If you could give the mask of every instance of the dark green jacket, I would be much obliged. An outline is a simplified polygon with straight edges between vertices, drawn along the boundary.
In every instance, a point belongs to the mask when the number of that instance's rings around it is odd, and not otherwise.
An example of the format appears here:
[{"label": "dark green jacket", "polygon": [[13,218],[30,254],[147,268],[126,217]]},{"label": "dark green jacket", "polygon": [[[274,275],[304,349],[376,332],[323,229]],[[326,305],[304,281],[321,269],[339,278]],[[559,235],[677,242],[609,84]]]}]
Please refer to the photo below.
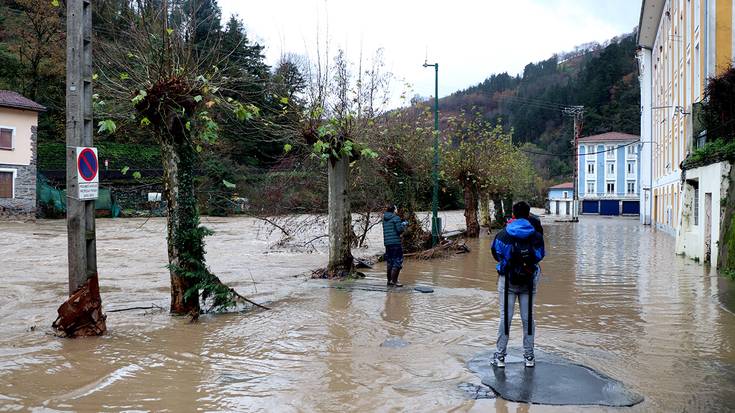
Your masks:
[{"label": "dark green jacket", "polygon": [[384,245],[401,245],[401,241],[400,234],[406,229],[406,223],[402,222],[400,218],[396,214],[389,212],[384,212],[383,229]]}]

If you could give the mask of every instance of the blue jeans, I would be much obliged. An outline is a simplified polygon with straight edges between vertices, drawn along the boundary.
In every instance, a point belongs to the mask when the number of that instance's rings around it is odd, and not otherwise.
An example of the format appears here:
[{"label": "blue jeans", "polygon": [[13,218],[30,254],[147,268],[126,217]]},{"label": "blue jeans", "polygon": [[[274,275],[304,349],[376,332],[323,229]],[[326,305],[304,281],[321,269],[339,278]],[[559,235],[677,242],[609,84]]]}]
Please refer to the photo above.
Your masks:
[{"label": "blue jeans", "polygon": [[396,245],[385,245],[386,251],[384,255],[384,260],[386,261],[388,268],[402,269],[403,261],[404,260],[402,246],[399,244]]},{"label": "blue jeans", "polygon": [[[527,286],[521,286],[509,285],[508,294],[508,302],[509,310],[508,321],[509,331],[514,312],[514,308],[516,299],[519,303],[523,329],[523,340],[524,356],[532,357],[534,353],[535,320],[531,324],[531,334],[529,334],[529,300],[532,304],[540,277],[540,270],[538,270],[534,278],[532,293],[530,295]],[[498,286],[500,314],[500,318],[497,341],[497,352],[505,357],[506,353],[509,336],[505,334],[504,322],[505,312],[504,304],[505,284],[505,276],[499,276],[498,281]]]}]

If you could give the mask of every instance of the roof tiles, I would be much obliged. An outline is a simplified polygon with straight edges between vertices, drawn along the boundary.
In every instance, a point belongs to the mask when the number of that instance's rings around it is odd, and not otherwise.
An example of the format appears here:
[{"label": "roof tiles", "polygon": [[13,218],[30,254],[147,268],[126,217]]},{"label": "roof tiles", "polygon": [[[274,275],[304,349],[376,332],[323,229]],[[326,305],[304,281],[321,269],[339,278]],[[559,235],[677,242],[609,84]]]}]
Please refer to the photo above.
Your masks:
[{"label": "roof tiles", "polygon": [[45,107],[23,96],[16,92],[5,90],[0,90],[0,107],[13,108],[15,109],[28,110],[39,112],[46,111]]}]

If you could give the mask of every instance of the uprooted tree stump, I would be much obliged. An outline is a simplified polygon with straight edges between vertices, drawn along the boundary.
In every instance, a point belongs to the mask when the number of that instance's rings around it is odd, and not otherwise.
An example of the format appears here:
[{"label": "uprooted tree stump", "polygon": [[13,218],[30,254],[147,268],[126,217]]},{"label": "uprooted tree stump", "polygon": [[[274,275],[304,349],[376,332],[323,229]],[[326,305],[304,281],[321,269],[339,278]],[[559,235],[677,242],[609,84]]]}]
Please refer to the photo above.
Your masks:
[{"label": "uprooted tree stump", "polygon": [[96,275],[87,279],[87,282],[74,292],[58,309],[58,318],[52,323],[52,327],[57,331],[57,335],[70,338],[79,337],[99,336],[106,332],[106,316],[102,312],[102,305],[99,290],[98,278]]}]

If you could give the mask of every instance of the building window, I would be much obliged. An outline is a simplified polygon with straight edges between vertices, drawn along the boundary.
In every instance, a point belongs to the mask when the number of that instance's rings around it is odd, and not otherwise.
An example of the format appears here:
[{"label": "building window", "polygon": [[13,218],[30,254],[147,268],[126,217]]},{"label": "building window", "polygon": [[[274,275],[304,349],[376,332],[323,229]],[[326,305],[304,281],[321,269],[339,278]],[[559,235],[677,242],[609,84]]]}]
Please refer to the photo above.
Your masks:
[{"label": "building window", "polygon": [[587,173],[590,175],[594,175],[595,173],[595,163],[593,162],[588,162],[587,165]]},{"label": "building window", "polygon": [[606,187],[606,193],[609,194],[615,194],[615,183],[613,182],[607,182]]},{"label": "building window", "polygon": [[615,175],[615,163],[613,162],[608,162],[606,166],[606,174],[609,175]]},{"label": "building window", "polygon": [[0,127],[0,150],[13,150],[13,141],[14,129]]},{"label": "building window", "polygon": [[586,193],[589,194],[594,194],[595,192],[595,183],[593,182],[588,182],[587,185],[587,189]]},{"label": "building window", "polygon": [[595,155],[595,150],[594,146],[590,145],[587,148],[587,154]]},{"label": "building window", "polygon": [[627,162],[627,174],[630,175],[635,175],[636,171],[635,167],[636,165],[637,164],[633,161],[631,162]]},{"label": "building window", "polygon": [[10,171],[0,171],[0,198],[14,198],[14,173]]},{"label": "building window", "polygon": [[626,193],[629,195],[634,195],[636,192],[636,187],[635,182],[627,182],[627,189]]},{"label": "building window", "polygon": [[701,96],[701,88],[702,90],[700,67],[700,47],[698,42],[695,46],[694,68],[693,67],[694,77],[694,89],[695,93],[694,98],[695,101],[699,101]]},{"label": "building window", "polygon": [[606,148],[606,155],[607,159],[615,159],[615,146],[611,145],[607,145]]},{"label": "building window", "polygon": [[636,145],[635,145],[632,144],[627,146],[627,153],[629,157],[634,157],[636,154]]},{"label": "building window", "polygon": [[568,193],[569,192],[565,191],[563,193],[563,198],[567,199],[568,197]]}]

